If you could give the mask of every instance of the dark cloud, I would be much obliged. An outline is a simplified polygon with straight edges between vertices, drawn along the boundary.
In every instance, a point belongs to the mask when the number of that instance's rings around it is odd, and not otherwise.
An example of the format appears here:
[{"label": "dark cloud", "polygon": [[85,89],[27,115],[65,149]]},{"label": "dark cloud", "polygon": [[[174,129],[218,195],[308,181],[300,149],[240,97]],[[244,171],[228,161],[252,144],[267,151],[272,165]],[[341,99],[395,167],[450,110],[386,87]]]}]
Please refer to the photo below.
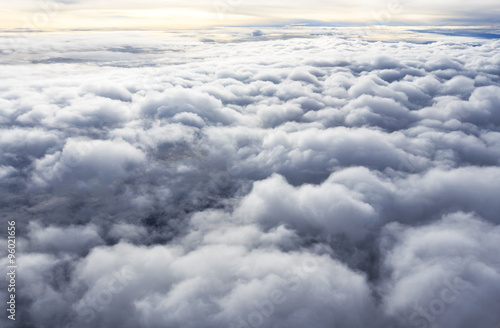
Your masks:
[{"label": "dark cloud", "polygon": [[[500,322],[499,204],[500,184],[500,57],[498,40],[474,39],[469,44],[450,36],[428,45],[408,42],[372,42],[298,29],[303,38],[280,37],[292,29],[263,28],[255,31],[203,32],[215,41],[201,43],[199,35],[133,33],[48,35],[19,40],[16,50],[4,37],[0,89],[0,201],[3,221],[17,220],[19,253],[18,327],[235,327],[464,327],[493,328]],[[0,265],[7,267],[6,250],[1,251]],[[0,289],[0,299],[7,299],[6,289]],[[2,325],[12,326],[3,316]]]}]

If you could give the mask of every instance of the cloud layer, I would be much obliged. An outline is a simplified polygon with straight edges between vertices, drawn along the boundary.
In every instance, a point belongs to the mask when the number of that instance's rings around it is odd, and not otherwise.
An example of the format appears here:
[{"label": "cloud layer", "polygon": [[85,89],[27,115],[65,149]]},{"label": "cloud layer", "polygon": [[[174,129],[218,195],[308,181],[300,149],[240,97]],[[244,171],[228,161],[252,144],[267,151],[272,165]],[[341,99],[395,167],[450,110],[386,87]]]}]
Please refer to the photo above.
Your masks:
[{"label": "cloud layer", "polygon": [[130,29],[139,28],[154,29],[177,28],[193,28],[223,26],[237,26],[284,25],[292,23],[331,24],[335,26],[370,24],[409,26],[413,25],[490,26],[497,25],[499,12],[497,1],[487,0],[472,2],[461,0],[423,1],[398,0],[385,2],[362,0],[347,1],[335,0],[326,1],[322,0],[276,0],[271,3],[263,0],[248,1],[236,0],[192,0],[184,3],[170,0],[157,1],[153,0],[136,1],[128,0],[49,0],[42,2],[31,0],[20,2],[12,2],[5,4],[6,13],[0,15],[2,28],[59,29],[83,29],[94,28],[98,29],[121,28]]},{"label": "cloud layer", "polygon": [[[233,42],[220,42],[208,33],[202,43],[186,35],[134,34],[44,34],[32,39],[0,38],[4,51],[0,87],[0,198],[3,222],[17,220],[19,251],[18,327],[234,327],[462,327],[495,328],[500,321],[498,310],[500,303],[500,204],[500,64],[499,41],[449,37],[433,43],[379,42],[340,37],[335,29],[307,34],[262,29],[233,35]],[[0,265],[6,267],[6,253],[2,251]],[[7,299],[6,289],[1,289],[0,299]]]}]

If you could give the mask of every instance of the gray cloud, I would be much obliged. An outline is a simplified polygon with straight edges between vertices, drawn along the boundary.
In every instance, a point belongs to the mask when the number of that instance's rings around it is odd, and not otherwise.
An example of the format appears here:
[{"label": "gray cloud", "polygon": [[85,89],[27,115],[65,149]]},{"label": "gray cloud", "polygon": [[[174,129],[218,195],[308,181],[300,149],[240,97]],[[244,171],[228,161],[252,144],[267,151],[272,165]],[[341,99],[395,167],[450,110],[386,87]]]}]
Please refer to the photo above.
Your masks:
[{"label": "gray cloud", "polygon": [[[500,321],[497,311],[500,294],[499,230],[500,158],[500,120],[499,41],[448,37],[430,44],[402,42],[369,42],[335,29],[297,29],[307,37],[290,38],[288,29],[261,28],[257,36],[254,29],[212,32],[215,42],[202,42],[187,32],[185,36],[128,33],[59,35],[51,34],[20,40],[15,52],[7,38],[0,38],[6,50],[2,58],[4,79],[0,81],[0,198],[2,221],[17,220],[20,259],[18,301],[18,327],[306,327],[495,327]],[[0,265],[6,268],[6,250],[1,250]],[[260,35],[277,37],[260,40]],[[8,297],[2,288],[0,299]]]}]

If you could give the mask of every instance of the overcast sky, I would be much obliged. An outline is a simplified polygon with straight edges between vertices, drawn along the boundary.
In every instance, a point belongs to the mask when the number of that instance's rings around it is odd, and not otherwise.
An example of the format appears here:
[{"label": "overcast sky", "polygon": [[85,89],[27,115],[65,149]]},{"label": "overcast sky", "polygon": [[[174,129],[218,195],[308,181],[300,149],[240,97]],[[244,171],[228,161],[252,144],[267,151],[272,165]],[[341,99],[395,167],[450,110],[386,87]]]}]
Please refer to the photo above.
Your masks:
[{"label": "overcast sky", "polygon": [[499,23],[500,9],[496,0],[481,0],[473,2],[460,0],[444,0],[440,1],[426,0],[417,1],[405,0],[376,1],[372,0],[332,0],[277,0],[273,1],[255,0],[192,0],[183,2],[167,0],[122,1],[112,0],[27,0],[17,2],[1,0],[0,27],[6,29],[27,27],[32,29],[87,28],[192,28],[209,26],[286,24],[302,22],[318,23],[322,22],[335,25],[349,24],[353,25],[370,24],[423,25],[490,25]]}]

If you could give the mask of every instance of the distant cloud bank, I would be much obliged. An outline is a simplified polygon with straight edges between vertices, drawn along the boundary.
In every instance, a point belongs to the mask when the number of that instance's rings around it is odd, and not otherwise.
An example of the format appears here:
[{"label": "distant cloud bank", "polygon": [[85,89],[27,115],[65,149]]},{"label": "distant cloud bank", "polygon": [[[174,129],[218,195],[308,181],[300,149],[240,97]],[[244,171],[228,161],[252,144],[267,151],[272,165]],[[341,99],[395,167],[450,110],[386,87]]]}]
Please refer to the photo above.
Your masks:
[{"label": "distant cloud bank", "polygon": [[408,26],[415,25],[492,26],[500,24],[500,9],[496,0],[485,0],[473,2],[461,0],[443,0],[439,1],[425,0],[416,1],[408,0],[375,1],[357,0],[346,1],[302,0],[276,0],[271,2],[262,0],[247,1],[239,0],[192,0],[184,2],[169,0],[158,1],[154,0],[118,0],[26,0],[22,2],[11,2],[4,5],[5,11],[0,14],[0,28],[29,28],[37,30],[44,29],[113,29],[117,28],[136,29],[150,29],[195,28],[225,26],[261,26],[266,25],[281,26],[297,23],[310,23],[314,25],[331,24],[336,26],[369,25],[374,24]]}]

